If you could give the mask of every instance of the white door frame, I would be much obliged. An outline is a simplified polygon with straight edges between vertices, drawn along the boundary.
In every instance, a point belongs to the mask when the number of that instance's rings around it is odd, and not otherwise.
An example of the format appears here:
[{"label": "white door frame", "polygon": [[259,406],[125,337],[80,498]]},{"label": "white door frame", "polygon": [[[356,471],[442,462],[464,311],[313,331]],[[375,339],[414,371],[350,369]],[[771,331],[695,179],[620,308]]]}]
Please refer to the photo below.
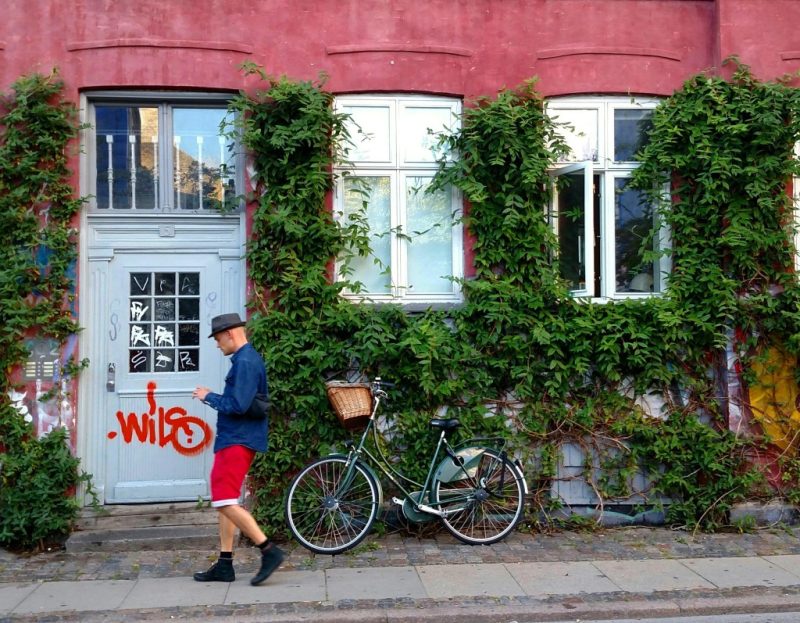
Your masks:
[{"label": "white door frame", "polygon": [[[110,264],[116,251],[151,253],[155,256],[182,253],[217,252],[221,260],[222,286],[219,302],[225,306],[219,313],[236,311],[245,314],[245,220],[243,215],[180,215],[170,214],[134,215],[115,214],[89,215],[85,210],[81,217],[79,268],[79,324],[83,329],[79,336],[79,357],[90,359],[89,367],[79,377],[76,426],[77,430],[77,454],[81,462],[80,469],[92,475],[92,486],[101,503],[105,502],[106,459],[107,438],[103,418],[107,377],[106,363],[109,359],[108,324],[110,320],[108,306]],[[78,491],[78,499],[88,506],[92,501],[87,486]]]}]

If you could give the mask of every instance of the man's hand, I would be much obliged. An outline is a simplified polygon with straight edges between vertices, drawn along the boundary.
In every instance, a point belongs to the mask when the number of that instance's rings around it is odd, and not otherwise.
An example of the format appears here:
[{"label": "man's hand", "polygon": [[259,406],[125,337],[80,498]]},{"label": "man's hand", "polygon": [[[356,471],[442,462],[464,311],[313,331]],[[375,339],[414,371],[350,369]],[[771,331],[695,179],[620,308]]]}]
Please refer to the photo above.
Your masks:
[{"label": "man's hand", "polygon": [[199,401],[204,401],[208,393],[211,391],[210,388],[198,386],[193,392],[192,397],[201,400]]}]

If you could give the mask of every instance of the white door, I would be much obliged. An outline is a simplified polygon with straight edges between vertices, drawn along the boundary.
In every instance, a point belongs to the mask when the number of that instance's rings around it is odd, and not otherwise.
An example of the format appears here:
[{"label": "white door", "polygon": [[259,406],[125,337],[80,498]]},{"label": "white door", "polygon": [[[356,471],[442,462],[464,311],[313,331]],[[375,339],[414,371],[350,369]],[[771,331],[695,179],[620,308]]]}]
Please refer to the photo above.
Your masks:
[{"label": "white door", "polygon": [[217,307],[222,289],[221,261],[218,253],[138,253],[129,251],[114,253],[108,267],[108,361],[103,362],[105,377],[105,405],[102,418],[106,440],[105,503],[195,500],[208,496],[207,478],[212,458],[215,412],[190,396],[195,386],[206,385],[219,392],[223,366],[229,365],[208,335],[210,316],[220,313]]}]

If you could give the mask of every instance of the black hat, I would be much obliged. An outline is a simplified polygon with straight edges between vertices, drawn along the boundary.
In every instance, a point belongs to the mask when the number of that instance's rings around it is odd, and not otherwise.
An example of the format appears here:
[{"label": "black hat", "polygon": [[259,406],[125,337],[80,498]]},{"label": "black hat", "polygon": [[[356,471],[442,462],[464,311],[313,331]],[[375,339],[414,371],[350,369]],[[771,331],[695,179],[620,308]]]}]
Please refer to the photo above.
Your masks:
[{"label": "black hat", "polygon": [[211,325],[211,334],[207,337],[211,338],[216,334],[220,332],[245,325],[246,321],[242,321],[238,313],[228,313],[226,314],[222,314],[212,318]]}]

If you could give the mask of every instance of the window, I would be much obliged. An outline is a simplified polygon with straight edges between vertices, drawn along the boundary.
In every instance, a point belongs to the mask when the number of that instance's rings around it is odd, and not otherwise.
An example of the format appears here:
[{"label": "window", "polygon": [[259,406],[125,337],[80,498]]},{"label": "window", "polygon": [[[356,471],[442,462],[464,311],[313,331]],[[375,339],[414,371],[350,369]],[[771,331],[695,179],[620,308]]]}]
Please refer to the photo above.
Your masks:
[{"label": "window", "polygon": [[236,156],[232,139],[223,135],[220,126],[230,120],[226,101],[218,96],[192,96],[145,94],[101,94],[91,94],[89,111],[92,137],[89,143],[92,208],[98,211],[133,213],[176,212],[198,213],[237,207]]},{"label": "window", "polygon": [[368,257],[339,258],[336,273],[361,286],[359,290],[344,292],[346,297],[377,302],[400,302],[410,307],[451,303],[460,300],[460,289],[453,279],[463,276],[463,263],[460,196],[454,188],[426,193],[437,169],[436,134],[457,128],[460,102],[452,99],[408,96],[384,97],[337,97],[337,110],[348,115],[347,125],[353,144],[345,163],[340,166],[335,198],[337,216],[346,224],[355,218],[368,226],[372,254]]},{"label": "window", "polygon": [[[641,254],[642,243],[656,225],[653,207],[641,192],[628,186],[631,173],[637,166],[635,154],[643,146],[655,101],[633,99],[629,97],[561,98],[547,102],[548,113],[556,122],[570,124],[560,130],[571,150],[571,158],[550,173],[554,183],[553,199],[549,211],[550,221],[558,238],[558,261],[562,277],[567,281],[574,295],[605,299],[644,296],[663,291],[669,267],[667,257],[644,264]],[[658,230],[654,242],[655,250],[664,249],[668,243],[667,231]]]},{"label": "window", "polygon": [[128,356],[130,373],[188,372],[197,371],[199,364],[200,324],[200,272],[132,272],[129,276],[129,341]]}]

